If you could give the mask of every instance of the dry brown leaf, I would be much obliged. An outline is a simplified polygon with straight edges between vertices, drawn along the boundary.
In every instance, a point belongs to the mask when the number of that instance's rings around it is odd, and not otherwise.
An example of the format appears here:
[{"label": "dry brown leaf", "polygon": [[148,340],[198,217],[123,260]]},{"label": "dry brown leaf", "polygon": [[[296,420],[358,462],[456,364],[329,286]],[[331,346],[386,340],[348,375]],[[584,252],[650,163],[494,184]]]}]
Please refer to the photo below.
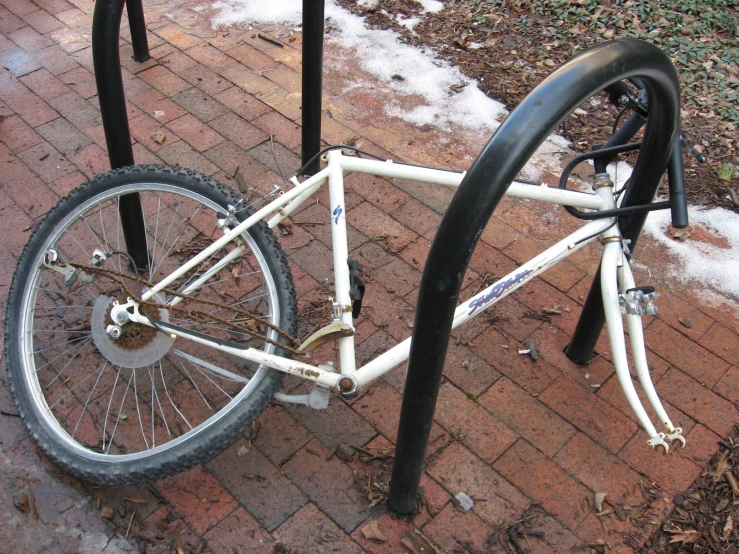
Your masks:
[{"label": "dry brown leaf", "polygon": [[382,532],[379,527],[379,520],[371,520],[365,525],[361,528],[361,532],[367,540],[373,541],[379,543],[383,543],[387,542],[387,538]]},{"label": "dry brown leaf", "polygon": [[691,319],[684,317],[678,317],[678,321],[684,326],[687,328],[693,328],[694,324]]},{"label": "dry brown leaf", "polygon": [[158,131],[154,131],[151,135],[152,140],[153,140],[158,144],[162,144],[166,139],[166,134],[161,130],[156,130]]},{"label": "dry brown leaf", "polygon": [[678,229],[671,227],[669,231],[668,230],[668,235],[672,238],[676,240],[685,240],[691,236],[692,232],[691,228]]},{"label": "dry brown leaf", "polygon": [[727,459],[728,451],[724,450],[721,453],[717,462],[717,466],[715,470],[712,474],[713,478],[717,482],[723,478],[725,474],[730,473],[731,467]]},{"label": "dry brown leaf", "polygon": [[700,537],[700,533],[695,530],[688,530],[684,531],[680,530],[669,530],[666,532],[673,534],[673,538],[670,540],[670,544],[675,543],[681,542],[684,544],[691,544],[696,542]]},{"label": "dry brown leaf", "polygon": [[727,541],[731,535],[733,531],[733,521],[731,515],[729,515],[726,522],[722,532],[721,539],[723,541]]},{"label": "dry brown leaf", "polygon": [[29,496],[26,494],[22,494],[14,500],[14,506],[20,511],[27,515],[31,512],[31,502]]}]

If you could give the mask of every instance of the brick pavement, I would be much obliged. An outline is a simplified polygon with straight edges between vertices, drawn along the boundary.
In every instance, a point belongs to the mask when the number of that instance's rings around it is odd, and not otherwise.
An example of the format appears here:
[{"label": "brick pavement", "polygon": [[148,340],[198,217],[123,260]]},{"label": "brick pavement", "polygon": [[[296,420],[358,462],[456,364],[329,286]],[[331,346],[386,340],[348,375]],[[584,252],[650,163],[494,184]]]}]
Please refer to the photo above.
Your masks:
[{"label": "brick pavement", "polygon": [[[62,474],[38,453],[13,411],[2,361],[0,448],[0,514],[7,523],[0,535],[13,552],[25,545],[53,552],[134,550],[125,530],[147,551],[274,552],[403,552],[403,534],[416,527],[447,551],[499,549],[494,530],[535,510],[543,511],[536,528],[545,532],[546,543],[531,537],[531,552],[567,552],[604,539],[617,552],[631,552],[643,543],[679,494],[698,476],[736,422],[739,399],[738,319],[728,307],[705,302],[705,292],[668,279],[662,253],[645,239],[636,259],[657,267],[652,276],[664,293],[660,315],[649,322],[646,333],[655,380],[670,412],[686,431],[688,447],[665,458],[650,450],[618,386],[607,349],[586,369],[570,363],[563,354],[597,263],[597,245],[585,249],[492,310],[491,314],[454,333],[439,399],[419,514],[396,520],[380,506],[371,507],[362,477],[387,478],[382,456],[393,450],[405,368],[396,369],[351,403],[334,397],[328,411],[315,413],[304,407],[271,405],[258,421],[258,434],[245,437],[206,464],[147,487],[93,487]],[[192,24],[198,17],[192,3],[145,8],[153,61],[133,63],[125,23],[122,34],[123,71],[136,161],[181,164],[230,183],[236,165],[258,181],[276,181],[279,170],[293,174],[300,162],[300,34],[295,35],[280,48],[241,28],[219,33]],[[0,294],[4,302],[15,263],[32,227],[61,196],[108,165],[91,64],[91,0],[0,0],[0,253]],[[429,244],[450,194],[418,184],[363,176],[347,177],[351,253],[372,273],[358,330],[358,358],[362,361],[410,334],[415,298]],[[329,142],[358,141],[367,149],[415,161],[435,160],[423,140],[433,136],[378,117],[369,95],[339,93],[352,74],[328,70],[324,138]],[[570,222],[526,202],[505,200],[490,223],[468,271],[465,288],[475,291],[486,274],[502,274],[551,237],[564,234]],[[321,260],[331,243],[325,233],[296,226],[292,235],[281,237],[294,271],[301,308],[322,297],[321,282],[329,276]],[[612,507],[626,508],[644,502],[644,490],[654,491],[653,508],[641,526],[615,515],[596,516],[591,506],[594,492],[605,492]],[[324,196],[294,217],[297,222],[329,218]],[[516,353],[519,347],[534,338],[542,355],[537,363]],[[388,542],[368,541],[361,529],[376,520]],[[371,461],[339,456],[347,444],[375,454]],[[475,499],[474,509],[465,513],[451,501],[460,490]],[[556,306],[564,313],[547,321],[525,317],[533,311]],[[33,497],[37,507],[28,516],[11,505]],[[104,504],[117,508],[112,522],[101,521],[98,510]],[[167,133],[162,145],[150,139],[156,129]],[[677,318],[692,320],[687,328]]]}]

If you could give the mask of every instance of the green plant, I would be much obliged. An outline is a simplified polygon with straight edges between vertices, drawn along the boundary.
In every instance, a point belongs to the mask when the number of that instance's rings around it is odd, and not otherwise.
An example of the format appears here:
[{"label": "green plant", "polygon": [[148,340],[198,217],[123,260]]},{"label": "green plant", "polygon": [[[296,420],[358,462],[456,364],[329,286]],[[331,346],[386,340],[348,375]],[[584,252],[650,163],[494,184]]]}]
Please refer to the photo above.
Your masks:
[{"label": "green plant", "polygon": [[735,168],[732,164],[724,163],[715,171],[720,179],[727,182],[732,180],[735,172]]}]

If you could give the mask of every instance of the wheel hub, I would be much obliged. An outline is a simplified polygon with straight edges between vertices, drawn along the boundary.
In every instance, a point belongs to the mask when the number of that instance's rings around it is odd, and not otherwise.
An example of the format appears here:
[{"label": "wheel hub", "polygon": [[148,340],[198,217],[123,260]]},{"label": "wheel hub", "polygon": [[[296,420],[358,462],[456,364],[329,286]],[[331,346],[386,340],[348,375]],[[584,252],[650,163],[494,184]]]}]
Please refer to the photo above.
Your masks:
[{"label": "wheel hub", "polygon": [[[122,296],[115,299],[102,295],[96,301],[93,309],[91,325],[92,336],[95,344],[102,355],[113,364],[127,368],[138,368],[153,364],[164,356],[170,349],[175,339],[145,324],[130,322],[120,326],[121,332],[119,338],[114,338],[105,331],[109,325],[114,324],[111,314],[114,300],[124,302],[128,299]],[[140,311],[152,318],[169,323],[168,310],[148,305],[142,305]],[[164,297],[159,293],[152,298],[159,303],[163,303]]]}]

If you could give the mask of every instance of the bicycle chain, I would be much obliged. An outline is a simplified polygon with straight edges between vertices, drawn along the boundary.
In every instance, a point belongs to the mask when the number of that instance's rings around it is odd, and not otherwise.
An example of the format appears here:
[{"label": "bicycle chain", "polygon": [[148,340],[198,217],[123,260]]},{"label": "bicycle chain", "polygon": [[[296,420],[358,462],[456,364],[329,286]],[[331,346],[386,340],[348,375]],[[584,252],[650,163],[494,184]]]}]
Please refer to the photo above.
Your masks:
[{"label": "bicycle chain", "polygon": [[[267,342],[294,355],[303,354],[297,350],[248,328],[245,324],[230,321],[211,314],[196,310],[174,306],[163,306],[155,302],[141,300],[138,296],[131,291],[124,281],[126,279],[133,281],[138,281],[135,277],[120,274],[111,270],[75,263],[67,263],[73,268],[90,273],[104,276],[119,284],[129,297],[141,305],[159,308],[165,307],[169,312],[177,312],[198,323],[218,322],[230,328],[236,329],[253,338]],[[209,300],[198,298],[197,302],[214,307],[228,310],[236,314],[246,316],[253,322],[264,325],[290,341],[295,345],[299,345],[301,341],[257,315],[243,309]],[[182,298],[185,303],[193,300],[190,296],[164,287],[160,292]],[[139,278],[138,282],[150,287],[154,286],[149,281]]]}]

